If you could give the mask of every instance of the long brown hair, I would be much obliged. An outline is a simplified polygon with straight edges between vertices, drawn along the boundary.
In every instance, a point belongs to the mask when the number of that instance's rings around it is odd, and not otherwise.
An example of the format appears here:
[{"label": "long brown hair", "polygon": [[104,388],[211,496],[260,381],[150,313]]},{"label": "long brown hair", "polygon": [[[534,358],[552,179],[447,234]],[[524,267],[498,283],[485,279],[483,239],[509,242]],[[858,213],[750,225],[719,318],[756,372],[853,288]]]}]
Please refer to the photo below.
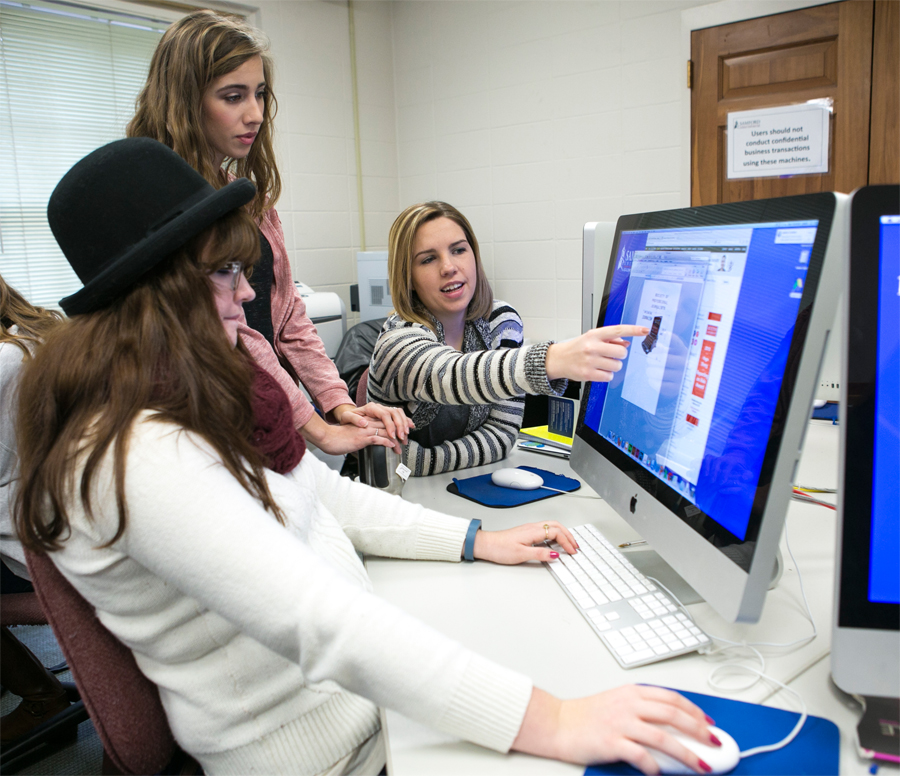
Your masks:
[{"label": "long brown hair", "polygon": [[[62,316],[55,311],[32,305],[0,276],[0,342],[10,342],[21,348],[26,359],[31,355],[30,347],[39,344],[55,326],[63,320]],[[10,332],[13,326],[17,326],[17,332]]]},{"label": "long brown hair", "polygon": [[273,64],[268,52],[268,45],[261,33],[238,17],[227,16],[208,10],[200,10],[190,14],[170,26],[161,39],[152,57],[147,81],[136,101],[136,112],[126,129],[126,137],[151,137],[173,149],[217,189],[224,186],[227,178],[214,163],[214,156],[203,127],[202,100],[205,90],[216,79],[233,71],[255,56],[262,58],[266,86],[262,124],[246,158],[226,160],[225,170],[239,177],[247,177],[257,185],[257,195],[248,208],[256,219],[276,203],[281,191],[281,179],[276,165],[273,144],[273,121],[278,107],[273,90]]},{"label": "long brown hair", "polygon": [[259,256],[258,230],[248,213],[238,209],[224,217],[160,264],[111,305],[93,313],[75,316],[52,333],[22,374],[17,428],[20,474],[15,526],[24,545],[34,550],[58,550],[68,530],[67,504],[76,498],[75,460],[83,454],[85,463],[77,490],[87,515],[92,518],[90,496],[92,479],[111,447],[119,520],[117,533],[107,544],[119,540],[127,524],[127,506],[124,493],[125,463],[132,424],[143,410],[156,411],[155,418],[202,436],[216,451],[229,472],[283,522],[283,518],[266,485],[263,459],[250,442],[253,426],[251,403],[253,372],[249,355],[240,347],[232,350],[216,310],[209,273],[235,259],[251,265]]},{"label": "long brown hair", "polygon": [[477,282],[475,293],[466,310],[466,321],[487,317],[492,310],[493,292],[482,265],[479,246],[470,223],[462,213],[453,206],[441,201],[431,201],[407,207],[395,220],[389,232],[388,267],[389,282],[394,309],[403,319],[435,328],[433,317],[413,289],[412,272],[415,237],[419,227],[428,222],[442,217],[450,219],[461,227],[475,257]]}]

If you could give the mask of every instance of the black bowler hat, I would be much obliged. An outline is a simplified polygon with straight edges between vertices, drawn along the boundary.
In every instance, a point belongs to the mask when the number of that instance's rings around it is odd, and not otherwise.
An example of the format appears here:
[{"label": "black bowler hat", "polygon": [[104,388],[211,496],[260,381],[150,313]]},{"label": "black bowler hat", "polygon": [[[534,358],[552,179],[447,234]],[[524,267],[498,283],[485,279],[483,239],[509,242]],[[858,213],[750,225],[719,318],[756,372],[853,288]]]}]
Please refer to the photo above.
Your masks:
[{"label": "black bowler hat", "polygon": [[113,142],[98,149],[75,164],[56,186],[48,205],[48,221],[55,237],[70,264],[84,285],[82,289],[59,302],[69,316],[96,311],[108,305],[157,264],[224,215],[254,199],[256,188],[250,180],[241,177],[218,191],[176,153],[157,141],[147,138],[131,138]]}]

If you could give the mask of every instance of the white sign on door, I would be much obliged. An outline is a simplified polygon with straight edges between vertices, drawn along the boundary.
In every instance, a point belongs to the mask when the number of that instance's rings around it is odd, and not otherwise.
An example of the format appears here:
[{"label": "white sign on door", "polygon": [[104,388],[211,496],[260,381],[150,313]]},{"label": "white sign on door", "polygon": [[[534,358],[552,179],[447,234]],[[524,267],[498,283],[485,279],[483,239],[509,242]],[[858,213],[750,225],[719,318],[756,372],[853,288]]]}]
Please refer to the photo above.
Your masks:
[{"label": "white sign on door", "polygon": [[819,103],[792,105],[727,113],[728,179],[806,174],[828,173],[830,106]]}]

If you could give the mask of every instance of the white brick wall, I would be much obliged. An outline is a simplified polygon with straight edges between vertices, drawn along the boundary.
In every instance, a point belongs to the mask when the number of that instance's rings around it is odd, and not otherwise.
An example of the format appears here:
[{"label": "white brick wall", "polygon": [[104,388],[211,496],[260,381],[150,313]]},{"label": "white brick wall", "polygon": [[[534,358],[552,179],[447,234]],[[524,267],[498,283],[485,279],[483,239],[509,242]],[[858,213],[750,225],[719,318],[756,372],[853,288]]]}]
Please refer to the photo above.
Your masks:
[{"label": "white brick wall", "polygon": [[[457,0],[357,0],[355,8],[366,241],[368,249],[386,248],[388,228],[401,208],[421,200],[441,197],[460,208],[473,223],[495,294],[517,307],[526,321],[526,335],[535,339],[572,337],[579,331],[581,228],[588,220],[615,220],[621,213],[675,207],[681,204],[682,137],[681,114],[685,67],[680,48],[681,10],[703,4],[702,0],[549,0],[461,2]],[[261,0],[260,22],[271,40],[277,71],[279,158],[286,190],[280,205],[295,277],[320,289],[341,292],[349,308],[349,285],[355,281],[355,254],[360,242],[355,173],[347,6],[335,2]]]},{"label": "white brick wall", "polygon": [[[361,244],[356,176],[348,14],[347,5],[319,0],[292,1],[261,0],[259,16],[261,26],[269,38],[276,66],[275,89],[280,108],[276,124],[277,152],[285,190],[278,205],[295,278],[319,290],[338,292],[350,310],[349,286],[356,281],[356,253]],[[359,108],[366,241],[368,249],[386,248],[387,230],[399,211],[396,105],[394,91],[391,12],[388,3],[373,0],[355,5]]]}]

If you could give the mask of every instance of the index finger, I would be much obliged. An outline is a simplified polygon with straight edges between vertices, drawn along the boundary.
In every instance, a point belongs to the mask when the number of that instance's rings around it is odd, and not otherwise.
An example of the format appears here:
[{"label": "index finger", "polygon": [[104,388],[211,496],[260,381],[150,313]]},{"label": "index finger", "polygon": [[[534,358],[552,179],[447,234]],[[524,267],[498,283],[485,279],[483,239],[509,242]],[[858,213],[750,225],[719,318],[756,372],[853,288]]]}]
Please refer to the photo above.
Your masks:
[{"label": "index finger", "polygon": [[391,408],[391,413],[396,429],[397,434],[402,441],[407,441],[409,431],[411,424],[411,419],[404,413],[402,409],[396,408]]},{"label": "index finger", "polygon": [[637,685],[641,695],[646,700],[654,701],[666,704],[673,708],[667,709],[663,717],[656,715],[652,721],[666,723],[696,737],[697,729],[694,725],[698,723],[705,725],[714,724],[713,720],[706,715],[701,708],[676,691],[650,685]]},{"label": "index finger", "polygon": [[618,325],[602,327],[599,331],[604,340],[614,340],[618,338],[630,337],[645,336],[650,332],[649,328],[644,326],[634,325],[618,324]]},{"label": "index finger", "polygon": [[365,428],[368,424],[368,420],[359,413],[353,410],[349,410],[344,412],[341,418],[341,423],[345,425],[350,425],[361,428]]},{"label": "index finger", "polygon": [[385,426],[388,434],[391,439],[396,439],[397,431],[394,418],[389,409],[381,415],[381,419]]}]

